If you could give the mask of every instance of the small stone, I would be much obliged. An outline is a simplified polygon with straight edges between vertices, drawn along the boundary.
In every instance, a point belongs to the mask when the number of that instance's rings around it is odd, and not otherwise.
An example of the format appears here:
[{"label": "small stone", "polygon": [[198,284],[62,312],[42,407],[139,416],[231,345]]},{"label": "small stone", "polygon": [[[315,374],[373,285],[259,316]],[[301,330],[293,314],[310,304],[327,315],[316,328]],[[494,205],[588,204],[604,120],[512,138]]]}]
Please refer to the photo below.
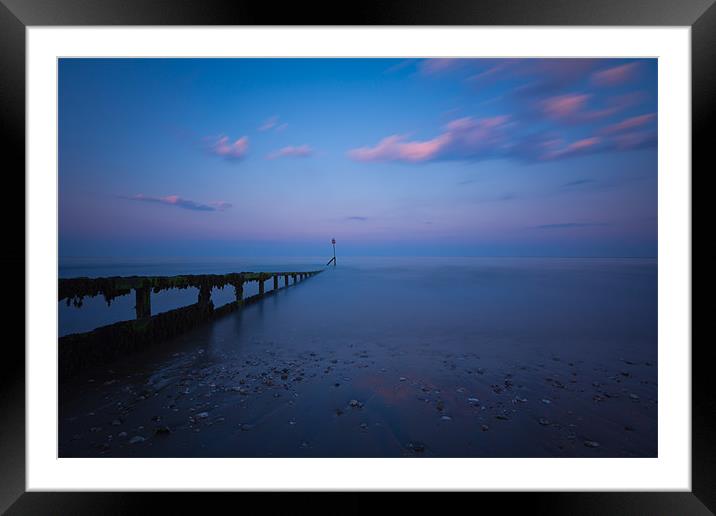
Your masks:
[{"label": "small stone", "polygon": [[452,418],[450,416],[444,415],[439,418],[443,421],[449,422],[447,421],[452,421]]},{"label": "small stone", "polygon": [[412,450],[412,451],[416,453],[420,453],[424,452],[426,448],[425,444],[419,441],[412,441],[408,443],[408,448]]},{"label": "small stone", "polygon": [[500,414],[499,414],[495,416],[496,419],[503,420],[507,420],[509,419],[506,415]]},{"label": "small stone", "polygon": [[489,426],[485,424],[483,424],[481,425],[481,429],[484,433],[484,431],[488,431],[489,430]]},{"label": "small stone", "polygon": [[366,430],[368,429],[368,424],[366,423],[362,423],[359,425],[361,429]]},{"label": "small stone", "polygon": [[209,416],[208,412],[201,412],[196,415],[197,418],[201,419],[205,419],[209,417]]},{"label": "small stone", "polygon": [[600,447],[600,443],[599,443],[595,441],[590,441],[588,440],[583,442],[586,447],[592,448],[596,448]]},{"label": "small stone", "polygon": [[641,398],[637,395],[632,393],[630,395],[629,393],[629,398],[635,401],[637,401]]},{"label": "small stone", "polygon": [[479,403],[481,401],[477,398],[471,397],[466,400],[470,403],[475,404]]},{"label": "small stone", "polygon": [[544,418],[539,418],[539,424],[544,426],[548,426],[550,423],[550,421],[548,419]]},{"label": "small stone", "polygon": [[546,399],[541,399],[541,402],[544,404],[551,404],[551,400],[544,398]]},{"label": "small stone", "polygon": [[407,381],[407,378],[405,377],[400,377],[399,380],[401,382]]},{"label": "small stone", "polygon": [[120,426],[122,423],[123,422],[119,419],[114,419],[111,423],[112,426]]},{"label": "small stone", "polygon": [[145,438],[141,436],[135,436],[131,438],[129,442],[131,444],[135,444],[140,443],[145,441]]},{"label": "small stone", "polygon": [[363,407],[363,403],[357,400],[353,399],[349,401],[349,406],[353,408],[361,408]]},{"label": "small stone", "polygon": [[241,431],[250,431],[253,427],[255,425],[247,424],[241,424],[239,428],[240,428]]},{"label": "small stone", "polygon": [[118,435],[119,438],[124,438],[128,436],[127,432],[120,432]]}]

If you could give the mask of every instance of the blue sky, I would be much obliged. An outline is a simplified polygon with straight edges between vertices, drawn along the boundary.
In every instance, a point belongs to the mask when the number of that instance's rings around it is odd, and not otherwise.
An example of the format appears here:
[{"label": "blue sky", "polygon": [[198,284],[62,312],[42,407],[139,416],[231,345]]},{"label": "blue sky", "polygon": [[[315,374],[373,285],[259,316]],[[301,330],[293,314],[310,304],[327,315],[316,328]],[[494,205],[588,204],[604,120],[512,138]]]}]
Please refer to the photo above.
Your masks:
[{"label": "blue sky", "polygon": [[61,59],[59,70],[59,227],[61,256],[193,256],[330,255],[330,238],[335,237],[342,255],[655,256],[657,247],[657,60],[575,59]]}]

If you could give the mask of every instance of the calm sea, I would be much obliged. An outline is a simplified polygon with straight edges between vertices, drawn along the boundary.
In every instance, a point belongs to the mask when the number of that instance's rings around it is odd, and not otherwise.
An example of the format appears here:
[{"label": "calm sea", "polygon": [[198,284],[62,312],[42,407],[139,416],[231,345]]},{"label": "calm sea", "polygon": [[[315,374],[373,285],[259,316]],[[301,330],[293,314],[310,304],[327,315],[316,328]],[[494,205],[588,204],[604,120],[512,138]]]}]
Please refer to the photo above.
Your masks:
[{"label": "calm sea", "polygon": [[[657,456],[657,263],[655,259],[494,258],[339,258],[338,266],[145,353],[127,358],[112,368],[86,372],[62,390],[60,404],[60,455],[72,456]],[[323,266],[324,259],[225,260],[199,263],[186,261],[63,263],[59,276],[160,275],[268,271],[312,270]],[[134,317],[132,295],[116,299],[109,308],[102,298],[88,299],[81,309],[59,305],[60,335]],[[196,292],[186,290],[159,294],[152,298],[153,313],[196,302]],[[232,301],[233,288],[213,294],[215,306]],[[172,432],[155,434],[160,426]]]}]

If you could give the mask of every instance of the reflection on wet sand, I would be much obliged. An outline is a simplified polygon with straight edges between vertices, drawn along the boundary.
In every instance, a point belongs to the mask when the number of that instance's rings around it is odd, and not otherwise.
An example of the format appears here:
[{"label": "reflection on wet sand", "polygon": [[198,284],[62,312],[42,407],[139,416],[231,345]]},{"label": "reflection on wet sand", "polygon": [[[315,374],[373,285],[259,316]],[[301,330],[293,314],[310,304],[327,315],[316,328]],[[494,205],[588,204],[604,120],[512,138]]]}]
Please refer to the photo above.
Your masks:
[{"label": "reflection on wet sand", "polygon": [[380,267],[341,267],[312,279],[311,288],[284,292],[149,351],[105,368],[87,372],[60,390],[60,456],[336,456],[340,457],[525,456],[644,457],[657,455],[656,262],[572,261],[562,264],[473,262],[457,268],[423,265],[386,272]]}]

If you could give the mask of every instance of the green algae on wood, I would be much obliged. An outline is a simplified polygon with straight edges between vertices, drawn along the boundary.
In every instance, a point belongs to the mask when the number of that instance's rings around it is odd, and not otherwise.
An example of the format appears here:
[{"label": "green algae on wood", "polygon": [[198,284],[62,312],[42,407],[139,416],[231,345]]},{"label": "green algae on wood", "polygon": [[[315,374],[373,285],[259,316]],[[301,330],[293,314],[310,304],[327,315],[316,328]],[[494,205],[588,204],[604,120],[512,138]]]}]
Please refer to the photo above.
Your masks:
[{"label": "green algae on wood", "polygon": [[[322,271],[279,273],[234,273],[223,275],[143,276],[96,278],[63,278],[59,280],[58,299],[81,308],[84,297],[103,295],[108,304],[115,298],[135,291],[136,302],[135,307],[136,319],[103,326],[89,332],[67,335],[59,338],[59,372],[61,382],[86,367],[108,363],[130,353],[145,349],[156,343],[172,338],[197,326],[259,300],[278,291],[278,278],[283,275],[286,288],[290,275],[297,284],[297,278],[310,277]],[[197,303],[151,316],[151,294],[174,288],[197,288],[199,293]],[[212,288],[223,288],[228,285],[233,286],[237,300],[216,308],[211,300]],[[259,294],[243,299],[244,283],[256,280],[259,284]],[[265,293],[264,282],[273,277],[273,290]]]}]

